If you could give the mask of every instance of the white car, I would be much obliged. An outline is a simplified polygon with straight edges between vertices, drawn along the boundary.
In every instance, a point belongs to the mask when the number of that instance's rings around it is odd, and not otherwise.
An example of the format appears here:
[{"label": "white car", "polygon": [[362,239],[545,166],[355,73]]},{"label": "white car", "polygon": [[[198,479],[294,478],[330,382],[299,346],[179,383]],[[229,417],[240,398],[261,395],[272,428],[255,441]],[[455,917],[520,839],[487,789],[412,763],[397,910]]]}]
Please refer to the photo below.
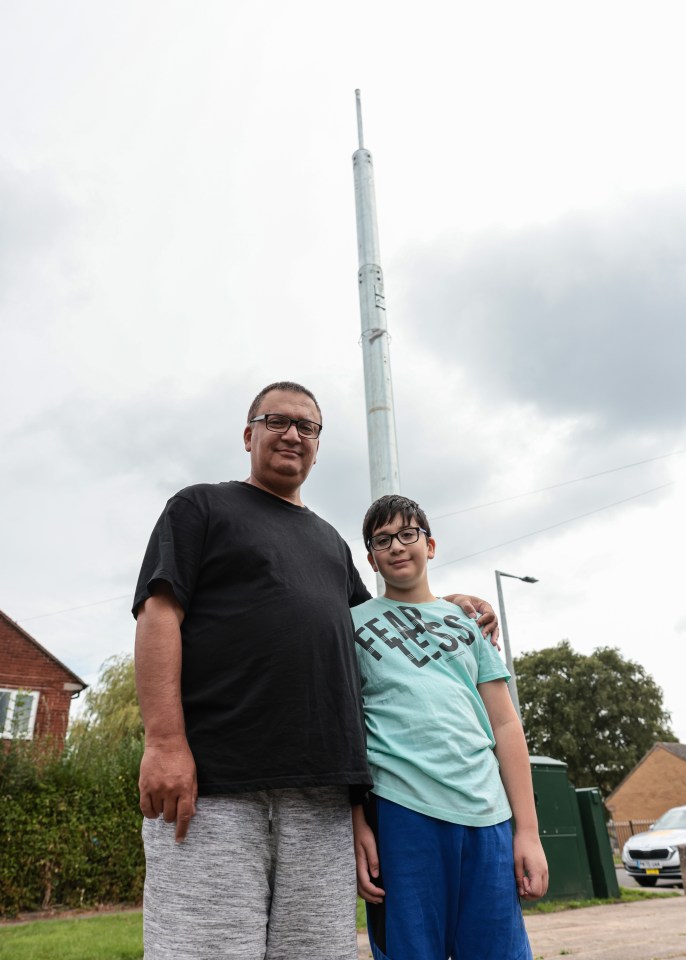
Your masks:
[{"label": "white car", "polygon": [[683,884],[677,845],[686,844],[686,805],[670,809],[660,817],[648,831],[632,836],[623,847],[622,858],[625,870],[641,886],[646,887],[655,885],[659,879]]}]

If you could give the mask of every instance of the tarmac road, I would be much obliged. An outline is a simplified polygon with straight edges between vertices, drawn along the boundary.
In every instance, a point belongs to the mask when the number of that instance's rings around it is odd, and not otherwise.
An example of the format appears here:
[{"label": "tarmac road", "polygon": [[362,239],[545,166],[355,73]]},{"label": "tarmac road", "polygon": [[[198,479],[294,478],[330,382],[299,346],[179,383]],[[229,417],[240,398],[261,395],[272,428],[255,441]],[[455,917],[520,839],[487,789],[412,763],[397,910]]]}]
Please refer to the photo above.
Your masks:
[{"label": "tarmac road", "polygon": [[[620,886],[630,889],[641,889],[634,878],[630,877],[622,867],[616,867],[617,880]],[[661,879],[656,886],[648,888],[644,888],[656,893],[668,892],[682,889],[681,886],[675,883],[667,883]]]}]

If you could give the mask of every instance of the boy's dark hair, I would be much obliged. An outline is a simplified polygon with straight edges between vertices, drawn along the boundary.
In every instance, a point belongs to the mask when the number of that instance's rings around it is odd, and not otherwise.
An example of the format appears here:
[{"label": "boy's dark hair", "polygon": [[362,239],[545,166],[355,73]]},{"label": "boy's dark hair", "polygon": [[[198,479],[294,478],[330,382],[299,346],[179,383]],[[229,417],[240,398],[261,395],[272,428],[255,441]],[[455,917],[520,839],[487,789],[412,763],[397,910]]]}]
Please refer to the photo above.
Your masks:
[{"label": "boy's dark hair", "polygon": [[248,422],[257,415],[262,400],[269,392],[277,390],[303,394],[309,397],[313,401],[322,421],[322,416],[321,409],[313,393],[305,387],[297,383],[289,381],[281,381],[270,384],[262,389],[257,395],[250,406],[247,418]]},{"label": "boy's dark hair", "polygon": [[415,501],[399,495],[392,494],[380,497],[369,507],[364,518],[362,531],[365,545],[369,549],[370,540],[376,529],[390,522],[399,512],[405,523],[409,525],[412,520],[416,520],[429,537],[431,532],[429,523],[425,513]]}]

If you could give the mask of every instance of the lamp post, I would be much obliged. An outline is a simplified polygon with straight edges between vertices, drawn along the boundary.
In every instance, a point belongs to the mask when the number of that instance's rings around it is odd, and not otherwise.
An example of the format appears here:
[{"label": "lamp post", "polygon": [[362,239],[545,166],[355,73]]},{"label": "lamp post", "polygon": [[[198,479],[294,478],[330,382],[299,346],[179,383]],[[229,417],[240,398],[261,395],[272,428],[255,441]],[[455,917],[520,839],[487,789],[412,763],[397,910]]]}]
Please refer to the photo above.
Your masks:
[{"label": "lamp post", "polygon": [[503,637],[503,642],[507,667],[511,677],[509,685],[510,694],[518,716],[522,720],[515,671],[511,651],[501,581],[501,577],[508,577],[520,580],[527,583],[537,583],[538,579],[528,576],[523,577],[496,570],[495,573],[500,616],[500,621]]}]

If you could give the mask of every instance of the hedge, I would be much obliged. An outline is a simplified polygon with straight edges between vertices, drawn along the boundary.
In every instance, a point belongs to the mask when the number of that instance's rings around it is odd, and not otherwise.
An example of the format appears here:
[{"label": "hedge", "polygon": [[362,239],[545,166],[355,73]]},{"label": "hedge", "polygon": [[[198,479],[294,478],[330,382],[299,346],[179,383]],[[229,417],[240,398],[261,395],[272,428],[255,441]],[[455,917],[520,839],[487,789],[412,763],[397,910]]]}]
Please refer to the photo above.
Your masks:
[{"label": "hedge", "polygon": [[80,748],[57,754],[31,743],[11,741],[0,754],[0,915],[12,916],[21,911],[44,909],[58,905],[72,908],[108,903],[141,901],[144,877],[144,859],[140,834],[141,816],[138,804],[137,778],[142,748],[141,740],[129,738],[112,750],[92,742],[81,744]]}]

